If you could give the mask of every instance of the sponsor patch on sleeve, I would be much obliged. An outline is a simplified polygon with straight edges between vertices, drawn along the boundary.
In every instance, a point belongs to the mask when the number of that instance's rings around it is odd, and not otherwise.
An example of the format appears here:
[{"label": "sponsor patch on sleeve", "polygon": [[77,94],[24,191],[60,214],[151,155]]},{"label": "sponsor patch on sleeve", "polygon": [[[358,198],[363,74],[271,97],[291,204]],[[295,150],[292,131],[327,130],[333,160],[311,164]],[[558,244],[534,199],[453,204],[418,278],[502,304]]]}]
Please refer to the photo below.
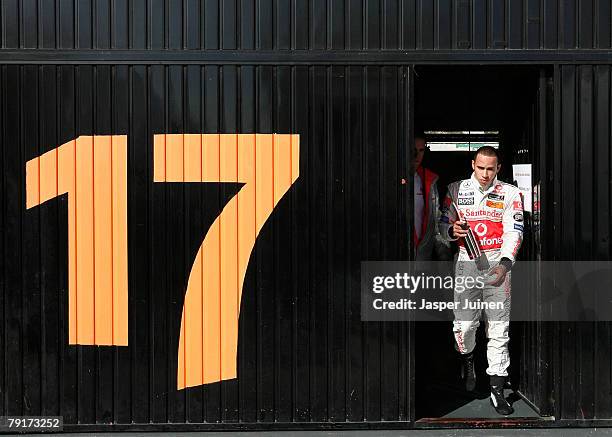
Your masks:
[{"label": "sponsor patch on sleeve", "polygon": [[523,205],[522,201],[514,201],[513,204],[513,209],[517,211],[522,211],[523,209]]},{"label": "sponsor patch on sleeve", "polygon": [[523,232],[523,228],[524,229],[522,224],[517,224],[515,223],[514,225],[514,229]]},{"label": "sponsor patch on sleeve", "polygon": [[523,222],[523,213],[521,212],[515,212],[513,216],[513,219],[517,222]]},{"label": "sponsor patch on sleeve", "polygon": [[488,194],[488,198],[492,200],[499,201],[503,201],[505,196],[500,194],[494,193],[493,192]]},{"label": "sponsor patch on sleeve", "polygon": [[487,200],[486,205],[488,207],[494,208],[497,209],[503,209],[504,207],[504,203],[502,202],[498,202]]}]

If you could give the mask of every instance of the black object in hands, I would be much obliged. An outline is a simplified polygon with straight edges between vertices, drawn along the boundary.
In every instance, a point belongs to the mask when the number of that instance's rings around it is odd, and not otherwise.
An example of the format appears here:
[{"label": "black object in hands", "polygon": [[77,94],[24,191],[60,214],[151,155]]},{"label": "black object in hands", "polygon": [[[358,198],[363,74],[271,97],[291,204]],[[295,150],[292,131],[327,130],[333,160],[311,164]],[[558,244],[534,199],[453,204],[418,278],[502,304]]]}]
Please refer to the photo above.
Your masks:
[{"label": "black object in hands", "polygon": [[[482,271],[489,270],[490,266],[485,254],[481,250],[472,230],[464,220],[464,223],[459,225],[463,228],[461,229],[467,230],[467,234],[464,238],[466,250],[470,259],[475,261],[478,270]],[[459,209],[453,200],[453,205],[456,211],[459,218],[463,221],[463,218]]]}]

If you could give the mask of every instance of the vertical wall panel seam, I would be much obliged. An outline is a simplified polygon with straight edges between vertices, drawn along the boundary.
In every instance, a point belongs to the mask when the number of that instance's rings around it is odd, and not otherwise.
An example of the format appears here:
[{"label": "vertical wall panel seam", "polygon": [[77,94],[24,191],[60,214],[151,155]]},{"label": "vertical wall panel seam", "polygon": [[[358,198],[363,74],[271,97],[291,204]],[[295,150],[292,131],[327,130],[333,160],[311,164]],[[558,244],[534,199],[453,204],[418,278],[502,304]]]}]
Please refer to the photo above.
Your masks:
[{"label": "vertical wall panel seam", "polygon": [[224,47],[225,41],[224,35],[225,13],[224,2],[227,0],[218,0],[218,17],[217,15],[218,23],[218,49],[223,51]]},{"label": "vertical wall panel seam", "polygon": [[40,17],[40,0],[37,0],[36,5],[36,12],[35,14],[37,22],[37,39],[36,48],[41,48],[43,47],[42,38],[43,33],[42,30],[42,20]]},{"label": "vertical wall panel seam", "polygon": [[398,27],[399,25],[398,34],[398,50],[406,50],[407,48],[405,45],[405,10],[404,12],[405,2],[402,0],[398,0]]},{"label": "vertical wall panel seam", "polygon": [[[43,276],[44,272],[42,264],[42,257],[41,253],[42,243],[42,224],[40,218],[40,207],[37,212],[39,217],[38,226],[39,235],[38,240],[38,246],[39,250],[37,256],[38,257],[39,275],[38,286],[40,294],[39,298],[40,312],[40,344],[39,359],[40,373],[39,396],[40,402],[38,414],[43,414],[46,389],[45,379],[44,376],[46,372],[45,341],[45,314],[44,299],[46,287],[43,289]],[[43,70],[41,65],[37,70],[37,82],[36,86],[38,111],[37,142],[37,158],[41,155],[40,151],[41,145],[41,126],[43,123],[39,111],[41,106],[40,91],[40,85],[42,82]],[[38,168],[39,172],[38,181],[38,193],[40,193],[40,159],[38,159]],[[57,173],[57,166],[55,172]],[[57,188],[55,192],[57,195]]]},{"label": "vertical wall panel seam", "polygon": [[[60,42],[60,33],[61,29],[60,24],[60,3],[55,1],[54,6],[54,20],[55,24],[54,39],[54,48],[59,49],[61,45]],[[0,10],[1,12],[1,7]]]},{"label": "vertical wall panel seam", "polygon": [[115,10],[114,6],[115,4],[115,0],[109,0],[109,40],[110,38],[109,45],[110,49],[114,49],[118,47],[116,47],[116,24],[114,18],[115,14]]},{"label": "vertical wall panel seam", "polygon": [[[378,180],[376,181],[378,190],[377,196],[380,201],[380,207],[377,214],[379,230],[385,228],[384,217],[380,211],[385,211],[386,205],[382,190],[384,183],[384,151],[382,146],[383,142],[382,122],[380,119],[377,125],[378,167]],[[385,326],[385,322],[377,321],[378,329],[378,368],[381,376],[378,381],[378,392],[379,396],[378,409],[378,415],[377,420],[381,422],[383,412],[380,400],[382,396],[383,378],[383,374],[382,370],[383,366],[384,354],[383,342],[380,341],[384,331]],[[379,115],[384,113],[383,103],[384,89],[383,85],[384,77],[384,67],[377,66],[378,86],[378,94],[377,98],[378,110]],[[384,254],[384,243],[380,240],[378,240],[377,254]]]},{"label": "vertical wall panel seam", "polygon": [[[165,422],[170,423],[171,400],[170,394],[174,389],[171,383],[171,373],[170,369],[171,361],[171,356],[170,352],[171,348],[169,331],[170,317],[170,310],[169,299],[171,299],[168,275],[168,269],[165,269],[164,288],[164,294],[166,309],[165,313],[166,331],[164,338],[165,348],[167,353],[166,362],[166,374],[164,375],[166,384],[165,403]],[[168,109],[169,83],[168,85],[169,77],[168,66],[163,66],[163,77],[164,101],[163,106],[164,110],[163,114],[164,134],[164,150],[165,156],[164,163],[165,169],[164,173],[166,178],[168,177],[167,137],[168,127]],[[167,219],[168,213],[168,189],[165,183],[163,189],[164,194],[163,198],[164,210],[164,219]],[[165,232],[164,239],[164,255],[168,256],[168,236]],[[164,24],[164,34],[167,38],[167,31],[165,21]]]},{"label": "vertical wall panel seam", "polygon": [[291,50],[295,50],[297,45],[297,40],[296,21],[296,0],[291,0],[290,5],[294,7],[290,7],[291,11],[289,18],[290,20],[289,46]]},{"label": "vertical wall panel seam", "polygon": [[[611,196],[612,192],[610,189],[610,179],[612,176],[610,161],[612,154],[609,152],[612,145],[612,122],[608,116],[606,127],[607,131],[608,142],[607,147],[608,153],[608,160],[607,164],[608,172],[608,179],[607,183],[608,193],[608,203],[612,205]],[[606,66],[607,72],[606,72],[608,88],[606,93],[608,97],[608,115],[612,114],[612,67]],[[612,323],[608,323],[606,329],[606,333],[608,337],[608,350],[612,350],[612,339],[610,335],[611,333],[610,329],[612,325]],[[608,380],[612,381],[612,366],[608,365]],[[611,220],[608,219],[608,235],[611,235]],[[610,248],[611,242],[608,240],[608,257],[610,257]],[[607,392],[606,396],[609,396]]]},{"label": "vertical wall panel seam", "polygon": [[[450,28],[448,30],[448,49],[453,49],[454,47],[453,40],[456,44],[456,37],[455,39],[457,23],[452,18],[457,15],[455,11],[456,7],[456,3],[452,0],[448,2],[450,7],[449,16],[449,24]],[[402,74],[404,70],[398,70],[398,74]]]},{"label": "vertical wall panel seam", "polygon": [[529,5],[528,0],[522,0],[521,7],[522,5],[521,24],[520,29],[521,41],[520,48],[524,50],[529,48],[529,35],[528,31],[530,22],[529,21]]},{"label": "vertical wall panel seam", "polygon": [[[510,6],[510,0],[504,0],[504,6],[503,10],[505,15],[503,20],[504,26],[504,38],[505,40],[504,49],[508,49],[511,45],[512,35],[512,29],[514,22],[512,12]],[[514,0],[515,4],[518,2],[522,2],[522,0]]]},{"label": "vertical wall panel seam", "polygon": [[235,49],[243,49],[242,44],[243,35],[242,28],[242,12],[241,5],[239,0],[235,0],[235,6],[236,16],[235,20],[236,34]]},{"label": "vertical wall panel seam", "polygon": [[362,28],[361,37],[361,49],[364,50],[368,48],[367,39],[368,34],[367,19],[367,4],[368,0],[361,0],[361,24]]},{"label": "vertical wall panel seam", "polygon": [[[313,347],[312,349],[313,337],[312,333],[314,306],[309,298],[310,307],[308,312],[309,318],[308,323],[309,327],[308,334],[309,357],[308,366],[308,389],[309,395],[308,402],[308,420],[311,421],[313,416],[313,397],[312,382],[314,370]],[[309,90],[309,99],[311,103],[309,107],[308,128],[308,132],[311,132],[314,124],[314,109],[313,105],[314,101],[315,77],[315,67],[311,65],[308,68],[310,89]],[[308,155],[308,180],[312,180],[311,176],[312,170],[312,152],[313,138],[309,134]],[[314,246],[315,248],[313,233],[309,232],[309,261],[310,266],[314,266]],[[312,192],[309,187],[308,194],[309,215],[308,220],[309,224],[314,223],[312,206],[314,202]],[[309,282],[309,296],[314,296],[314,281]]]},{"label": "vertical wall panel seam", "polygon": [[[199,68],[199,77],[201,85],[200,90],[200,118],[199,123],[201,132],[205,132],[206,118],[206,114],[207,110],[205,102],[206,102],[206,76],[205,67],[201,66]],[[207,422],[207,409],[206,411],[208,393],[203,384],[201,388],[202,394],[202,404],[201,408],[202,418],[202,422]],[[200,136],[200,148],[201,152],[200,161],[201,179],[203,179],[204,172],[203,163],[204,158],[203,139],[202,133]],[[204,303],[204,299],[202,298],[202,334],[204,336],[204,324],[205,318]],[[202,256],[201,264],[202,270],[201,276],[202,284],[204,284],[204,257]],[[202,379],[204,376],[204,362],[202,366]],[[203,195],[201,193],[200,198],[202,204],[206,203],[202,199]],[[203,32],[201,32],[201,39],[203,35]]]},{"label": "vertical wall panel seam", "polygon": [[[64,414],[63,402],[64,384],[64,356],[66,349],[66,340],[65,331],[61,328],[67,325],[66,317],[62,317],[65,303],[68,299],[68,290],[59,288],[58,319],[57,334],[58,340],[57,344],[58,360],[58,407],[55,411],[59,416]],[[55,144],[59,144],[61,135],[61,76],[62,74],[61,67],[55,65],[56,85],[57,89],[55,107],[56,112],[55,123],[56,127],[55,138]],[[61,278],[61,270],[62,260],[58,257],[56,266],[58,278]],[[56,174],[56,187],[59,187],[59,170]],[[58,208],[56,221],[60,225],[60,213]],[[56,153],[56,168],[58,168],[58,156]],[[64,242],[57,238],[58,245]],[[69,221],[70,214],[66,213]]]},{"label": "vertical wall panel seam", "polygon": [[[415,345],[413,331],[414,323],[407,323],[407,336],[409,344],[407,354],[407,367],[409,371],[407,381],[407,395],[408,399],[407,404],[407,419],[411,421],[415,420],[414,413],[414,386],[413,382],[414,376],[414,353]],[[406,86],[405,103],[406,103],[405,123],[414,130],[414,66],[406,66]],[[406,201],[408,205],[413,205],[413,190],[409,190]],[[409,248],[412,247],[412,233],[408,232],[407,239]],[[412,157],[413,150],[407,148],[408,142],[406,144],[406,159],[408,156]],[[412,227],[413,214],[409,214],[408,220],[408,224]],[[405,168],[408,166],[406,161]],[[404,125],[404,132],[406,127]]]},{"label": "vertical wall panel seam", "polygon": [[331,10],[332,9],[330,0],[326,0],[326,9],[325,7],[326,15],[325,19],[326,23],[326,49],[329,50],[333,49],[333,31],[334,29],[333,24],[333,20]]},{"label": "vertical wall panel seam", "polygon": [[[24,319],[25,295],[24,260],[22,247],[20,247],[19,254],[19,261],[20,285],[19,290],[21,295],[20,320],[20,336],[19,340],[20,352],[20,391],[23,397],[21,403],[20,414],[24,415],[25,411],[24,406],[25,402],[24,387],[24,373],[23,371],[25,362],[24,355]],[[23,84],[24,80],[24,66],[19,66],[18,84],[19,112],[19,141],[18,139],[20,162],[25,162],[24,119]],[[24,214],[20,207],[19,222],[19,238],[20,246],[23,246],[24,238]],[[23,183],[20,183],[18,190],[19,205],[21,206],[24,202],[23,188],[22,187]]]},{"label": "vertical wall panel seam", "polygon": [[422,34],[423,30],[422,21],[422,0],[415,0],[415,22],[416,34],[415,49],[420,51],[423,47],[423,41]]},{"label": "vertical wall panel seam", "polygon": [[576,49],[579,48],[582,41],[581,34],[580,30],[582,26],[580,21],[582,13],[582,11],[579,3],[577,1],[574,5],[574,32],[571,49],[572,48]]},{"label": "vertical wall panel seam", "polygon": [[592,14],[591,17],[593,25],[592,28],[592,48],[596,49],[600,48],[600,39],[599,35],[600,31],[600,3],[596,0],[592,0],[593,2]]},{"label": "vertical wall panel seam", "polygon": [[[255,406],[256,422],[260,423],[261,399],[261,367],[260,363],[261,359],[261,335],[260,312],[261,294],[259,291],[258,279],[259,275],[255,273],[256,312],[255,316],[257,324],[257,329],[255,329],[256,345],[255,370],[255,385],[256,389],[255,398]],[[255,111],[255,132],[259,131],[259,125],[260,113],[259,101],[261,93],[260,89],[261,83],[261,65],[254,67],[254,75],[255,85],[254,89]],[[255,135],[255,147],[254,162],[257,163],[257,147],[258,137]],[[255,264],[258,265],[259,261],[259,250],[255,250]],[[257,211],[257,189],[255,189],[254,199],[255,211]],[[255,187],[257,187],[257,172],[255,171],[254,180]],[[255,214],[255,231],[257,228],[257,214]]]},{"label": "vertical wall panel seam", "polygon": [[350,37],[351,32],[350,31],[350,18],[351,2],[347,2],[344,9],[343,22],[344,29],[343,36],[343,41],[342,50],[348,50],[351,48],[350,45],[351,38]]},{"label": "vertical wall panel seam", "polygon": [[385,12],[386,12],[387,2],[384,0],[380,0],[379,5],[379,42],[380,40],[379,46],[381,50],[387,50],[389,47],[388,28],[389,24]]},{"label": "vertical wall panel seam", "polygon": [[[0,133],[2,140],[2,147],[0,151],[2,158],[2,173],[0,177],[2,178],[2,198],[0,207],[2,208],[2,218],[3,226],[6,222],[6,175],[5,152],[6,136],[4,118],[6,115],[6,91],[7,87],[5,82],[6,78],[6,66],[0,66],[0,86],[3,92],[0,98],[1,111],[0,118]],[[3,346],[2,391],[2,415],[8,414],[8,396],[7,383],[8,379],[7,352],[7,344],[8,336],[7,331],[6,288],[6,277],[7,267],[3,261],[2,270],[2,297],[3,306],[2,310],[3,318],[2,324],[3,328],[2,334],[3,340]],[[3,260],[7,260],[6,253],[5,232],[0,237],[2,241],[2,252]]]},{"label": "vertical wall panel seam", "polygon": [[[363,398],[362,399],[362,417],[364,421],[367,420],[367,405],[368,397],[367,374],[368,368],[365,364],[365,354],[367,343],[367,326],[361,330],[361,344],[362,350],[361,359],[363,372],[362,377]],[[362,82],[362,88],[361,107],[364,108],[361,114],[361,128],[362,138],[367,138],[367,108],[366,104],[367,100],[367,67],[363,65],[362,70],[363,79]],[[364,207],[362,210],[362,238],[364,243],[362,249],[362,256],[367,259],[368,255],[369,243],[367,236],[367,230],[368,208]],[[364,144],[368,141],[361,141],[361,169],[362,181],[364,178],[367,182],[367,169],[365,156],[367,156]],[[367,205],[367,190],[361,190],[361,199],[362,205]]]},{"label": "vertical wall panel seam", "polygon": [[[221,138],[218,132],[223,132],[225,128],[226,122],[224,118],[223,106],[224,92],[224,66],[220,64],[217,68],[218,75],[217,102],[216,110],[218,115],[216,128],[217,134],[217,146],[218,152],[216,156],[218,157],[217,167],[217,173],[221,181]],[[218,279],[220,284],[222,284],[222,248],[221,239],[223,222],[220,219],[219,224],[218,256],[219,262],[219,275]],[[219,399],[219,404],[220,408],[219,419],[223,421],[225,412],[223,408],[225,404],[225,384],[220,382]],[[222,306],[221,285],[219,287],[219,333],[222,333]],[[221,379],[222,369],[222,346],[220,342],[219,347],[219,379]],[[218,189],[218,204],[219,210],[222,210],[221,189]],[[218,45],[221,49],[221,40]],[[217,17],[220,19],[220,12]]]},{"label": "vertical wall panel seam", "polygon": [[[62,412],[62,399],[60,394],[62,390],[62,355],[61,350],[64,344],[64,339],[62,335],[61,325],[62,321],[61,313],[59,309],[64,304],[64,294],[59,286],[61,282],[60,275],[60,264],[61,262],[58,256],[55,267],[58,277],[58,309],[57,342],[57,348],[58,374],[56,375],[58,383],[58,408],[54,410],[50,406],[47,411],[51,412],[55,411],[59,416]],[[54,70],[56,83],[56,90],[55,115],[54,124],[56,128],[55,133],[54,144],[60,144],[59,138],[60,132],[59,121],[61,112],[59,111],[60,91],[59,67],[56,65]],[[55,157],[56,179],[55,183],[56,193],[59,193],[59,171],[56,170],[59,168],[59,153],[56,148]],[[59,201],[55,219],[57,225],[59,226],[60,207],[61,203]],[[55,241],[58,246],[61,244],[58,236],[55,236]]]},{"label": "vertical wall panel seam", "polygon": [[[76,241],[77,229],[78,231],[77,210],[78,204],[76,195],[74,197],[74,233],[75,237],[74,254],[74,262],[75,308],[78,308],[79,291],[78,282],[78,253]],[[75,133],[78,138],[80,132],[79,117],[79,112],[77,111],[79,99],[79,89],[78,85],[80,73],[79,67],[75,67],[73,84],[74,90],[74,119]],[[82,371],[81,364],[81,354],[82,350],[81,346],[76,346],[77,350],[76,381],[76,407],[75,416],[78,422],[80,422],[79,418],[81,386],[80,384]],[[76,159],[77,155],[76,151],[77,141],[73,140],[74,145],[73,152],[73,162],[72,162],[74,174],[74,192],[76,193],[77,186],[76,173]],[[78,313],[75,309],[75,339],[77,344],[79,340],[79,320]]]},{"label": "vertical wall panel seam", "polygon": [[[95,49],[100,48],[99,39],[99,28],[98,24],[100,20],[99,21],[98,14],[98,0],[92,0],[92,10],[90,18],[91,30],[91,46]],[[95,273],[95,268],[94,271]]]},{"label": "vertical wall panel seam", "polygon": [[[297,355],[298,310],[297,285],[297,281],[292,281],[292,305],[291,324],[292,328],[291,343],[291,357],[292,361],[291,376],[291,412],[290,417],[291,422],[297,421],[297,368],[298,364]],[[290,67],[290,112],[291,116],[290,127],[290,132],[292,135],[290,138],[290,158],[291,180],[294,180],[293,169],[293,135],[296,130],[296,122],[295,118],[296,112],[295,104],[296,66]],[[295,257],[296,246],[294,228],[295,230],[295,211],[296,207],[295,196],[295,188],[290,193],[291,227],[291,271],[296,278],[298,274],[296,266]]]},{"label": "vertical wall panel seam", "polygon": [[[260,12],[261,8],[261,3],[260,5],[261,0],[252,0],[254,3],[254,10],[255,8],[254,15],[255,20],[254,33],[254,46],[255,50],[261,50],[261,16]],[[246,0],[249,1],[251,0]]]},{"label": "vertical wall panel seam", "polygon": [[[240,342],[240,323],[241,303],[246,291],[246,274],[249,262],[247,259],[244,269],[244,277],[242,283],[242,289],[241,291],[240,273],[240,269],[236,269],[236,290],[239,290],[237,297],[237,313],[236,317],[237,323],[237,334],[236,339],[237,345],[236,364],[237,374],[243,368],[241,364],[238,360],[238,354],[244,361],[244,341]],[[236,124],[236,173],[237,183],[239,180],[239,134],[243,132],[243,115],[241,109],[242,85],[242,66],[236,66]],[[241,184],[236,195],[237,214],[236,212],[236,227],[237,231],[236,238],[236,254],[237,258],[236,265],[240,265],[240,242],[239,211],[238,192],[245,186]],[[237,421],[241,423],[241,392],[242,386],[240,378],[237,378]],[[237,38],[235,46],[240,47],[241,38]],[[238,2],[236,5],[236,13],[239,14],[240,10]],[[238,30],[241,25],[237,25]]]},{"label": "vertical wall panel seam", "polygon": [[[183,297],[183,304],[185,320],[184,336],[183,367],[183,386],[187,377],[187,335],[192,333],[187,328],[187,315],[188,311],[185,302],[185,297],[192,266],[189,261],[190,259],[185,251],[189,246],[187,239],[188,231],[188,227],[185,222],[189,215],[185,214],[183,218],[183,240],[185,243],[185,247],[183,251],[184,256],[182,276],[187,278],[185,285],[185,294]],[[181,123],[182,129],[181,139],[182,143],[182,173],[181,181],[186,182],[185,173],[186,162],[185,159],[185,134],[186,130],[185,123],[185,118],[188,117],[187,88],[187,66],[181,65],[182,77],[181,91],[182,117]],[[184,403],[183,418],[184,422],[188,422],[190,399],[187,395],[188,390],[186,386],[182,391],[183,405]],[[182,206],[183,210],[191,211],[187,209],[187,188],[183,187],[181,191],[182,197]],[[181,332],[182,320],[179,324],[179,337]],[[179,341],[177,350],[180,350],[180,336]],[[186,9],[184,1],[183,2],[183,12]],[[187,41],[183,38],[182,45]]]},{"label": "vertical wall panel seam", "polygon": [[79,4],[77,0],[73,1],[73,10],[74,30],[73,35],[74,41],[74,45],[75,49],[81,49],[78,36],[79,35],[80,29],[78,17],[79,9]]},{"label": "vertical wall panel seam", "polygon": [[17,2],[17,36],[18,34],[16,48],[25,48],[25,35],[24,31],[25,27],[24,22],[23,5],[21,0]]},{"label": "vertical wall panel seam", "polygon": [[433,0],[433,18],[432,23],[433,27],[433,50],[440,50],[440,28],[441,30],[440,21],[440,0]]},{"label": "vertical wall panel seam", "polygon": [[[198,20],[199,40],[199,44],[198,49],[202,50],[206,48],[205,33],[206,35],[205,28],[205,18],[206,14],[204,5],[205,5],[203,1],[198,2],[198,3]],[[201,77],[202,84],[204,84],[203,78]],[[201,124],[202,128],[205,124]]]},{"label": "vertical wall panel seam", "polygon": [[[403,101],[401,92],[402,88],[402,67],[394,67],[396,92],[397,100],[395,106],[396,139],[397,161],[395,162],[396,180],[398,176],[404,176],[400,168],[400,164],[402,160],[401,148],[404,143],[404,136],[406,128],[403,124],[401,118],[401,114]],[[402,354],[403,348],[401,332],[401,323],[396,327],[397,333],[397,397],[396,414],[393,420],[402,420],[402,414],[401,407],[402,403],[402,391],[401,387],[402,375]],[[401,206],[397,208],[395,220],[395,235],[400,236],[398,222],[402,218],[397,215],[397,213],[401,214]],[[395,199],[396,205],[401,205],[400,191],[401,184],[395,192]],[[396,245],[394,249],[394,259],[400,259],[399,252],[399,241],[396,241]],[[452,10],[449,19],[452,24]],[[452,31],[449,35],[449,41],[452,37]]]},{"label": "vertical wall panel seam", "polygon": [[146,15],[145,13],[146,19],[145,18],[146,23],[146,27],[145,48],[147,49],[151,49],[152,47],[152,32],[150,27],[152,26],[152,12],[150,6],[149,8],[151,0],[146,0]]},{"label": "vertical wall panel seam", "polygon": [[[470,48],[478,45],[476,41],[477,33],[477,10],[475,2],[478,0],[471,0],[470,3],[471,7],[470,8],[470,17],[471,21],[470,26],[470,44],[471,42]],[[486,19],[485,21],[485,39],[486,37]],[[485,47],[486,49],[486,42]]]},{"label": "vertical wall panel seam", "polygon": [[[154,144],[153,138],[149,135],[151,124],[151,66],[144,67],[146,80],[145,85],[146,92],[145,93],[146,117],[145,123],[147,135],[147,197],[147,203],[149,212],[148,216],[152,216],[154,192],[154,185],[150,184],[154,176],[152,169],[154,166],[153,158],[154,154],[153,150]],[[155,320],[153,306],[153,280],[148,283],[148,317],[149,321],[148,332],[149,358],[148,372],[148,418],[150,423],[153,418],[153,408],[154,378],[155,374],[154,359],[155,344],[154,337],[154,326]],[[153,237],[154,221],[151,217],[147,219],[148,243],[148,255],[147,276],[151,279],[153,271]],[[129,113],[133,114],[133,108],[134,100],[132,100]]]},{"label": "vertical wall panel seam", "polygon": [[[351,220],[350,215],[344,217],[343,230],[344,247],[345,251],[344,266],[344,285],[343,290],[345,298],[344,307],[344,389],[344,414],[343,421],[347,421],[351,419],[349,412],[350,398],[350,340],[350,315],[351,317],[350,305],[351,301],[350,276],[347,272],[350,272],[351,260],[350,240],[347,235],[348,224]],[[351,95],[349,86],[350,80],[350,67],[345,66],[343,70],[344,74],[344,85],[343,126],[342,139],[344,147],[343,154],[343,183],[344,187],[343,210],[347,212],[347,198],[350,199],[352,188],[349,182],[349,177],[347,169],[347,164],[350,159],[350,146],[348,146],[349,131],[350,109],[349,101]]]},{"label": "vertical wall panel seam", "polygon": [[187,43],[187,33],[188,29],[187,20],[187,5],[186,0],[182,0],[182,5],[181,28],[181,46],[182,50],[186,50],[188,48]]},{"label": "vertical wall panel seam", "polygon": [[[113,162],[113,140],[115,132],[115,118],[111,115],[110,120],[111,124],[110,153],[111,172],[110,183],[111,200],[110,205],[110,255],[111,301],[111,338],[112,344],[115,344],[115,250],[115,243],[113,240],[115,235],[114,222],[113,192],[113,166],[118,164]],[[113,347],[113,395],[111,398],[111,422],[116,422],[117,415],[115,398],[117,393],[117,373],[115,364],[117,361],[117,348]],[[109,97],[111,114],[115,114],[116,110],[113,98],[113,89],[115,82],[115,66],[110,66],[110,76]],[[126,175],[126,190],[127,188],[127,173]],[[129,343],[129,330],[128,332],[128,345]],[[126,149],[125,154],[129,153]],[[128,330],[129,328],[129,320],[128,322]],[[129,239],[126,243],[129,244]],[[124,158],[127,160],[127,156]]]},{"label": "vertical wall panel seam", "polygon": [[326,244],[327,253],[326,256],[326,282],[327,288],[326,292],[327,302],[326,362],[326,420],[331,420],[332,405],[330,401],[333,387],[333,372],[332,365],[334,361],[332,352],[333,336],[333,321],[332,317],[333,307],[333,302],[331,298],[333,291],[333,264],[330,254],[333,250],[332,245],[332,237],[333,233],[332,218],[330,212],[332,211],[333,191],[332,187],[333,181],[333,144],[331,131],[332,117],[332,111],[330,110],[332,103],[332,89],[333,67],[325,66],[326,71],[325,120],[325,143],[326,147],[325,166],[325,225],[327,233]]},{"label": "vertical wall panel seam", "polygon": [[[93,74],[92,99],[93,126],[91,147],[92,159],[91,165],[92,175],[91,200],[92,206],[92,229],[93,233],[92,237],[93,287],[93,300],[94,306],[93,319],[93,332],[94,344],[97,344],[96,333],[96,272],[95,263],[96,258],[95,254],[96,250],[95,237],[96,234],[95,205],[95,145],[96,139],[95,134],[98,127],[97,124],[97,91],[98,81],[97,66],[92,66]],[[96,347],[97,365],[100,363],[100,349]],[[97,372],[98,381],[99,383],[99,368],[96,368]],[[96,393],[97,399],[99,403],[99,393]]]},{"label": "vertical wall panel seam", "polygon": [[164,6],[163,4],[164,12],[163,19],[164,27],[162,49],[169,50],[170,48],[170,23],[169,10],[170,12],[169,4],[169,0],[164,0]]},{"label": "vertical wall panel seam", "polygon": [[[116,117],[111,115],[110,120],[111,126],[111,142],[110,151],[111,173],[110,187],[111,195],[110,215],[111,217],[111,277],[111,333],[113,344],[115,343],[115,237],[114,216],[115,212],[113,198],[113,165],[117,165],[124,158],[126,163],[125,185],[127,190],[127,180],[129,176],[129,169],[128,165],[129,153],[129,143],[128,132],[125,131],[126,139],[125,143],[126,149],[123,156],[118,156],[116,164],[114,160],[113,148],[114,134],[124,134],[118,131]],[[112,422],[118,422],[119,413],[117,407],[119,403],[118,398],[119,351],[116,346],[113,350],[113,387],[114,387],[112,399]],[[130,342],[129,317],[129,237],[126,231],[125,240],[125,248],[127,259],[125,268],[128,272],[128,278],[125,291],[128,295],[124,302],[127,301],[126,317],[127,331],[126,336],[127,344],[133,347],[133,338]],[[109,91],[110,95],[111,114],[117,115],[115,98],[117,94],[115,88],[117,80],[117,66],[111,66]],[[125,193],[125,217],[126,223],[129,223],[129,213],[127,205],[129,194]],[[130,95],[129,70],[128,72],[128,108]],[[128,131],[130,115],[128,111]],[[120,188],[120,184],[116,187]]]},{"label": "vertical wall panel seam", "polygon": [[[127,10],[127,49],[133,49],[134,47],[134,5],[133,3],[129,3]],[[130,82],[131,84],[131,77],[132,73],[131,70],[129,72]],[[132,92],[131,86],[129,87],[130,97]],[[130,114],[131,112],[131,105],[130,107]],[[145,28],[146,30],[146,25]]]},{"label": "vertical wall panel seam", "polygon": [[[538,15],[540,20],[538,26],[538,34],[539,42],[537,48],[542,49],[546,47],[546,37],[545,39],[546,31],[545,33],[546,27],[546,23],[547,23],[545,10],[544,5],[545,0],[538,0]],[[546,175],[541,175],[542,178]]]},{"label": "vertical wall panel seam", "polygon": [[492,22],[493,20],[491,12],[493,8],[492,8],[491,4],[492,0],[486,2],[485,23],[485,39],[486,37],[485,48],[489,49],[493,48],[492,42],[493,40]]}]

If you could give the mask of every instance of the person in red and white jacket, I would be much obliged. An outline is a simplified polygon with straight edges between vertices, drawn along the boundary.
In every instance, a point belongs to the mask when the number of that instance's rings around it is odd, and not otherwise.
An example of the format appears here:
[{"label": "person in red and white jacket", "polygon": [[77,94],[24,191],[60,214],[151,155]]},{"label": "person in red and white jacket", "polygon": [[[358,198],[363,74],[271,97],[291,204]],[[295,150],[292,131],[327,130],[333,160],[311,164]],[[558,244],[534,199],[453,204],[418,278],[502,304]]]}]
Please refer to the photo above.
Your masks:
[{"label": "person in red and white jacket", "polygon": [[440,216],[439,199],[439,193],[437,187],[438,175],[421,164],[426,150],[426,141],[423,135],[416,135],[414,142],[414,152],[411,163],[411,171],[413,175],[414,203],[414,225],[412,229],[412,239],[415,249],[415,261],[450,260],[452,257],[449,243],[440,236],[438,224]]},{"label": "person in red and white jacket", "polygon": [[[497,175],[501,167],[497,150],[486,145],[477,151],[472,162],[473,173],[470,178],[450,184],[442,208],[440,222],[440,234],[450,241],[458,241],[459,252],[454,276],[483,276],[487,278],[484,286],[469,288],[460,292],[455,288],[455,301],[503,302],[503,309],[484,307],[487,324],[487,351],[488,367],[491,389],[491,402],[498,413],[506,415],[513,413],[513,409],[503,396],[503,389],[510,362],[508,349],[511,287],[510,272],[521,244],[523,233],[523,204],[520,190],[515,186],[498,180]],[[457,348],[463,359],[463,375],[467,389],[471,391],[475,386],[475,377],[473,353],[475,346],[475,335],[483,309],[456,309],[453,330]],[[481,250],[485,255],[491,268],[488,272],[481,272],[474,261],[469,258],[465,245],[465,238],[468,232],[467,225],[471,229]]]}]

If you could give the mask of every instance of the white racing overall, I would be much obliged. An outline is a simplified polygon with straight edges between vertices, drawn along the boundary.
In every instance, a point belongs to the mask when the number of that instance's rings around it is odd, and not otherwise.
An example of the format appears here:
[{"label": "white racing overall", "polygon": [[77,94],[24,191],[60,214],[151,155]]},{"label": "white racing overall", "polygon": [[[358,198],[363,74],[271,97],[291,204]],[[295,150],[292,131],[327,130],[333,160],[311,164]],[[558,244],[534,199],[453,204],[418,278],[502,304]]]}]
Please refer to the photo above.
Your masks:
[{"label": "white racing overall", "polygon": [[[440,227],[441,235],[451,241],[456,239],[451,236],[453,223],[459,219],[452,202],[456,204],[463,218],[472,230],[481,250],[485,253],[491,268],[496,266],[502,258],[507,258],[513,263],[522,241],[523,225],[523,206],[520,191],[517,187],[494,179],[487,189],[483,189],[472,173],[471,178],[449,184],[448,193],[443,203]],[[487,303],[503,302],[503,308],[484,308],[488,336],[487,354],[488,364],[487,375],[508,376],[509,357],[508,348],[511,292],[509,272],[500,286],[487,285],[469,288],[460,292],[455,288],[455,300],[463,303],[466,299],[472,302],[481,301]],[[457,309],[453,329],[458,351],[464,355],[473,351],[475,346],[475,335],[483,309]],[[475,261],[470,261],[463,239],[459,239],[460,248],[454,276],[485,276],[486,272],[478,271]],[[488,282],[492,277],[485,277]]]}]

